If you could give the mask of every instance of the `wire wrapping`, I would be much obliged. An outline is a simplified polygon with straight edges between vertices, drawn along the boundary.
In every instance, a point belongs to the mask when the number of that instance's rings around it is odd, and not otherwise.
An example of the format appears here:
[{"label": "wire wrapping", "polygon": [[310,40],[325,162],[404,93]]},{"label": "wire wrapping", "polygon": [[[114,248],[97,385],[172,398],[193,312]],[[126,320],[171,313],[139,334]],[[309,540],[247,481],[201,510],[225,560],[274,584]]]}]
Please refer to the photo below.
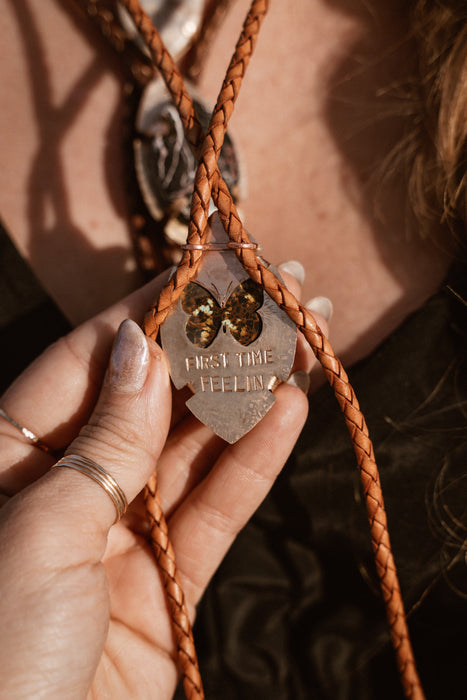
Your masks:
[{"label": "wire wrapping", "polygon": [[[366,423],[344,368],[312,316],[259,260],[254,249],[247,247],[250,241],[216,163],[230,116],[255,45],[260,27],[268,8],[269,0],[253,0],[221,89],[206,136],[201,128],[181,75],[151,21],[136,0],[121,0],[133,19],[151,54],[153,63],[162,75],[181,117],[187,138],[198,159],[188,239],[189,249],[185,249],[175,274],[145,318],[145,332],[154,338],[187,283],[195,277],[204,249],[210,196],[218,208],[221,220],[239,258],[249,275],[258,282],[295,323],[306,338],[323,368],[343,413],[355,450],[367,511],[376,565],[401,679],[406,697],[412,700],[421,700],[425,698],[418,676],[408,631],[405,613],[389,537],[380,479]],[[191,628],[176,570],[174,555],[168,535],[168,529],[160,504],[157,487],[157,474],[153,475],[146,488],[146,505],[152,524],[151,534],[154,550],[164,579],[176,637],[186,696],[191,700],[200,700],[204,697]]]}]

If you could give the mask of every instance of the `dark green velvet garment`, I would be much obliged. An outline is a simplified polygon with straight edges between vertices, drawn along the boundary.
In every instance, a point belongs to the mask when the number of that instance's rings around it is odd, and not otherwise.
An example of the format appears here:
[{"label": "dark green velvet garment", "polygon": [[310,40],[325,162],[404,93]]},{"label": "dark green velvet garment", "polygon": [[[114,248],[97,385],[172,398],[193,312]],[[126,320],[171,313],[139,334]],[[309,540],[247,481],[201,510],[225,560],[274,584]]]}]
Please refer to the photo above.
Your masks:
[{"label": "dark green velvet garment", "polygon": [[[237,539],[212,582],[200,606],[195,631],[207,700],[399,700],[402,695],[389,639],[371,551],[369,532],[352,448],[340,410],[329,387],[324,386],[310,398],[310,416],[292,456],[264,504]],[[444,287],[367,358],[348,372],[367,420],[374,443],[388,514],[390,532],[421,678],[429,700],[459,700],[467,698],[465,671],[467,651],[467,576],[465,558],[467,474],[467,367],[466,344],[467,320],[467,269],[459,264]],[[47,345],[68,330],[68,324],[34,279],[5,236],[0,247],[2,265],[0,339],[2,350],[2,389]]]}]

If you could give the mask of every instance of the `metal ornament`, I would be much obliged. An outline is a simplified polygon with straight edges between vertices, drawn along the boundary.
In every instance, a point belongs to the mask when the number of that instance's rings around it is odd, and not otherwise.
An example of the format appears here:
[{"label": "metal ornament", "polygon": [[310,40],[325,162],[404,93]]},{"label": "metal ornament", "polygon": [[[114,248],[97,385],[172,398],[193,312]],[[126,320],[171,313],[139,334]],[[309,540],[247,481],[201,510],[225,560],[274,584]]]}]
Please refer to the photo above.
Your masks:
[{"label": "metal ornament", "polygon": [[[157,221],[164,221],[164,232],[169,241],[178,245],[184,244],[187,236],[191,205],[191,201],[197,165],[197,161],[185,136],[182,121],[164,83],[160,78],[156,78],[145,87],[138,109],[136,120],[136,135],[134,141],[135,169],[141,193],[150,214]],[[226,183],[236,203],[245,196],[244,178],[238,156],[231,136],[227,132],[219,157],[219,165]],[[205,130],[209,123],[211,111],[194,87],[187,83],[198,118]]]},{"label": "metal ornament", "polygon": [[198,419],[229,443],[234,443],[256,425],[273,405],[275,398],[271,391],[289,376],[295,355],[296,337],[296,326],[262,288],[249,278],[229,242],[216,211],[211,217],[206,249],[197,278],[186,286],[174,310],[161,327],[161,342],[169,360],[172,380],[177,390],[188,385],[194,394],[185,404]]},{"label": "metal ornament", "polygon": [[[159,28],[163,40],[171,55],[177,60],[189,49],[201,25],[204,10],[205,0],[183,0],[183,2],[171,0],[141,0],[141,6],[150,17],[154,25]],[[141,49],[148,54],[148,50],[141,39],[130,15],[119,3],[118,10],[122,25],[128,37],[134,40]]]}]

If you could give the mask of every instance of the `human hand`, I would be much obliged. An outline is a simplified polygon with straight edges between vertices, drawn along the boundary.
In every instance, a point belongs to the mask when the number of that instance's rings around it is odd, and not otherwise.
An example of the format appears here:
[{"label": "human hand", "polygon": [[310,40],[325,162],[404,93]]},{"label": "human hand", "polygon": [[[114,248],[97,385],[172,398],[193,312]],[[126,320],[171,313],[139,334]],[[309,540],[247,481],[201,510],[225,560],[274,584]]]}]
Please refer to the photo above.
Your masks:
[{"label": "human hand", "polygon": [[[26,443],[19,432],[3,420],[0,425],[0,484],[6,499],[0,513],[0,612],[4,633],[0,642],[1,697],[16,698],[170,698],[177,682],[174,642],[164,593],[155,561],[146,540],[147,526],[139,493],[157,464],[160,491],[188,607],[193,619],[195,606],[233,539],[265,496],[293,446],[306,417],[307,403],[304,394],[295,387],[283,385],[276,391],[277,402],[261,423],[237,443],[228,446],[174,402],[172,413],[170,383],[163,352],[129,320],[121,326],[106,375],[105,369],[112,338],[123,317],[140,315],[156,292],[157,281],[74,331],[52,347],[18,379],[2,399],[1,406],[58,450],[73,441],[68,451],[95,460],[116,478],[132,505],[124,519],[112,528],[116,510],[107,494],[93,482],[71,469],[49,469],[55,460]],[[308,368],[309,356],[302,355],[301,366]],[[92,411],[102,381],[99,399]]]}]

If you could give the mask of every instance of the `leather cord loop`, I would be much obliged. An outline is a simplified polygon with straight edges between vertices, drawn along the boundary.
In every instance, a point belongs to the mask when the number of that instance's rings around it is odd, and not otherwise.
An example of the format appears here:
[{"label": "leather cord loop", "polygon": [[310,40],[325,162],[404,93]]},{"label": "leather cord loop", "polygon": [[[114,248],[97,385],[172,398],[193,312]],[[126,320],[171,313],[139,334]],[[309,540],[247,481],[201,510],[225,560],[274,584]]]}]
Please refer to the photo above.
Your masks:
[{"label": "leather cord loop", "polygon": [[[231,114],[263,20],[269,5],[268,0],[253,0],[225,78],[205,137],[194,110],[193,103],[184,85],[182,77],[149,18],[140,7],[138,0],[121,0],[131,15],[151,54],[152,60],[165,81],[182,121],[186,136],[198,160],[187,245],[176,271],[145,318],[145,332],[155,339],[159,329],[188,282],[195,277],[201,257],[204,253],[210,196],[217,207],[221,220],[238,257],[251,278],[258,282],[295,323],[305,336],[322,366],[342,411],[353,443],[364,494],[377,570],[404,692],[409,700],[423,700],[424,696],[415,665],[400,588],[388,533],[387,522],[379,475],[366,423],[344,368],[312,316],[260,261],[244,228],[229,191],[218,169],[217,160]],[[167,533],[167,527],[159,502],[155,473],[146,488],[146,504],[152,524],[152,542],[166,586],[177,638],[187,698],[199,699],[204,697],[197,667],[194,646],[181,590],[178,584],[174,558]]]}]

